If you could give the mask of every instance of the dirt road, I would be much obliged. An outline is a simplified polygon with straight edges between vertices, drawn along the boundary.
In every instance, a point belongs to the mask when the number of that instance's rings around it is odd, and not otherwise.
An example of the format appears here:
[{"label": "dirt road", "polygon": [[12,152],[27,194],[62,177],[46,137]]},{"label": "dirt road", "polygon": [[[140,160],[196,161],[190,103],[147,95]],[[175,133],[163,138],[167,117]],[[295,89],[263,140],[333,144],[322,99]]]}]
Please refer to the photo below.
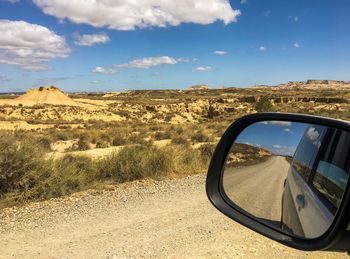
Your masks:
[{"label": "dirt road", "polygon": [[272,156],[269,160],[255,165],[239,168],[230,168],[225,170],[223,181],[225,191],[229,198],[241,207],[250,213],[258,217],[279,222],[281,218],[281,206],[282,194],[284,189],[283,185],[288,173],[289,164],[285,158],[280,156]]},{"label": "dirt road", "polygon": [[225,258],[331,258],[346,257],[345,254],[317,253],[306,253],[284,247],[249,230],[230,220],[214,209],[207,199],[204,188],[205,175],[195,175],[187,178],[178,180],[152,181],[142,181],[113,186],[103,191],[92,191],[76,194],[66,198],[58,199],[37,203],[32,203],[20,208],[7,209],[0,211],[0,258],[122,258],[129,257],[162,258],[166,257],[171,258],[210,258],[214,257]]}]

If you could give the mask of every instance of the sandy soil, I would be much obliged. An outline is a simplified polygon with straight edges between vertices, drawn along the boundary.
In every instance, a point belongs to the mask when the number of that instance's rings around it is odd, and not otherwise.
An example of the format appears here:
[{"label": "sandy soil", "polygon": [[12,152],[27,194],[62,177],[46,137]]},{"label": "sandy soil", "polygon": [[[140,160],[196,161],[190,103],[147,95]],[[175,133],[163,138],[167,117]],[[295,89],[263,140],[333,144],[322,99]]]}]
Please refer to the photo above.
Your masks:
[{"label": "sandy soil", "polygon": [[[56,142],[53,146],[54,152],[49,152],[47,155],[48,158],[58,159],[63,157],[66,155],[81,156],[85,156],[89,157],[93,159],[100,159],[108,156],[114,153],[118,153],[121,149],[127,146],[133,146],[133,144],[129,145],[114,146],[105,148],[96,148],[88,150],[82,151],[77,151],[65,152],[65,148],[72,146],[75,142],[76,144],[77,140],[72,140],[68,141],[64,141]],[[160,148],[165,146],[171,143],[171,139],[164,139],[166,140],[162,140],[154,141],[154,145]]]},{"label": "sandy soil", "polygon": [[86,156],[92,159],[100,159],[108,156],[114,153],[118,153],[121,149],[125,147],[126,146],[112,146],[114,147],[102,148],[97,148],[84,151],[80,151],[62,152],[51,152],[47,154],[47,157],[50,158],[55,159],[59,159],[65,156],[65,155],[80,156]]},{"label": "sandy soil", "polygon": [[6,130],[10,131],[19,130],[42,130],[52,128],[56,125],[52,124],[30,124],[25,121],[0,121],[0,130]]},{"label": "sandy soil", "polygon": [[69,197],[36,203],[32,203],[20,208],[7,209],[0,212],[0,258],[136,258],[142,257],[147,258],[211,258],[215,257],[220,258],[346,258],[346,254],[319,252],[303,252],[288,248],[255,233],[243,227],[224,216],[211,206],[207,199],[204,188],[205,175],[195,175],[184,179],[176,180],[166,180],[158,182],[149,180],[118,185],[103,191],[92,191],[76,194]]}]

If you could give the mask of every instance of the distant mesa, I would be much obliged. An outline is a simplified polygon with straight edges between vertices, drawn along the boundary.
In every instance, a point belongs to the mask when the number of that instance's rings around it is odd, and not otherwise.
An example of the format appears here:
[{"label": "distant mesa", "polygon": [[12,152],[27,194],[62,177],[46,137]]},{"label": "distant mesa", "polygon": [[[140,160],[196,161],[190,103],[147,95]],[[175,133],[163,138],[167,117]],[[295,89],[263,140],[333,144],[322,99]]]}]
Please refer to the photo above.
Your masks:
[{"label": "distant mesa", "polygon": [[196,85],[189,87],[189,90],[207,90],[210,88],[206,85]]},{"label": "distant mesa", "polygon": [[24,94],[12,100],[8,100],[6,104],[10,105],[14,105],[33,106],[43,104],[54,105],[77,106],[79,105],[76,102],[65,94],[57,87],[53,86],[46,87],[42,87],[31,89]]},{"label": "distant mesa", "polygon": [[350,89],[350,83],[349,81],[331,80],[327,80],[311,79],[303,82],[301,81],[291,81],[285,84],[281,84],[277,86],[280,88],[291,89],[304,89],[308,90],[329,89]]},{"label": "distant mesa", "polygon": [[326,85],[331,84],[345,84],[345,81],[331,80],[308,80],[307,79],[306,84],[328,84]]}]

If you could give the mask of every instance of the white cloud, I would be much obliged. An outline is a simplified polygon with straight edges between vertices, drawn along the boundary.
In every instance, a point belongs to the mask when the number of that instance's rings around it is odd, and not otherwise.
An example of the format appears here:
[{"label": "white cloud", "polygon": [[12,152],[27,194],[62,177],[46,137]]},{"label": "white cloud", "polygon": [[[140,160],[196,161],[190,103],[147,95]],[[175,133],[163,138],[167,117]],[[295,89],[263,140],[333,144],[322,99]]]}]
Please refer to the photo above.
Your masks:
[{"label": "white cloud", "polygon": [[217,55],[222,56],[228,54],[226,51],[220,50],[214,51],[214,54]]},{"label": "white cloud", "polygon": [[310,127],[307,131],[306,135],[307,135],[308,138],[312,141],[313,141],[317,140],[320,135],[317,130],[313,127]]},{"label": "white cloud", "polygon": [[85,46],[92,46],[98,44],[106,43],[110,41],[110,40],[109,36],[105,33],[93,34],[86,34],[80,35],[79,33],[75,33],[73,34],[74,42],[76,45]]},{"label": "white cloud", "polygon": [[306,135],[308,139],[309,137],[310,142],[313,142],[311,143],[319,148],[321,145],[321,140],[319,139],[320,135],[320,134],[317,130],[316,128],[312,127],[311,127],[307,130]]},{"label": "white cloud", "polygon": [[284,146],[277,144],[273,145],[272,144],[272,149],[271,151],[278,155],[293,155],[295,152],[295,147],[289,146]]},{"label": "white cloud", "polygon": [[142,68],[146,69],[157,66],[164,65],[172,65],[176,64],[180,61],[181,62],[187,62],[187,58],[186,61],[182,61],[186,58],[181,58],[177,60],[172,57],[166,56],[161,56],[159,57],[147,57],[133,60],[125,64],[117,65],[117,67],[124,68]]},{"label": "white cloud", "polygon": [[284,130],[284,131],[292,135],[294,135],[294,133],[291,129],[287,128],[285,129]]},{"label": "white cloud", "polygon": [[111,66],[106,68],[102,67],[96,67],[93,71],[93,72],[103,74],[114,74],[120,69],[129,69],[133,68],[140,69],[147,69],[158,66],[165,65],[173,65],[184,62],[186,63],[189,62],[196,61],[196,59],[188,58],[184,57],[176,58],[178,59],[168,56],[161,56],[157,57],[146,57],[129,61],[128,63],[122,64],[115,64]]},{"label": "white cloud", "polygon": [[8,2],[13,4],[16,3],[20,2],[20,0],[0,0],[0,2]]},{"label": "white cloud", "polygon": [[300,46],[298,42],[296,42],[292,45],[296,48],[299,48]]},{"label": "white cloud", "polygon": [[199,60],[198,58],[194,58],[180,57],[181,58],[177,58],[176,61],[179,62],[183,62],[185,63],[198,61]]},{"label": "white cloud", "polygon": [[267,125],[272,125],[284,127],[290,127],[292,123],[287,121],[262,121],[257,123]]},{"label": "white cloud", "polygon": [[262,15],[267,18],[269,18],[270,17],[272,13],[271,10],[267,10],[263,12]]},{"label": "white cloud", "polygon": [[48,85],[63,81],[68,80],[73,78],[71,77],[50,77],[46,78],[42,78],[38,80],[38,84],[41,85]]},{"label": "white cloud", "polygon": [[269,121],[269,124],[278,126],[287,127],[291,126],[292,123],[287,121]]},{"label": "white cloud", "polygon": [[139,1],[121,0],[117,1],[113,0],[73,0],[69,1],[57,0],[32,0],[46,14],[54,16],[60,19],[68,19],[73,22],[80,24],[82,23],[91,25],[95,27],[105,27],[110,29],[125,30],[133,30],[137,28],[158,27],[176,26],[182,23],[209,24],[219,20],[227,24],[237,21],[237,17],[241,14],[240,10],[234,10],[231,6],[229,0],[180,0],[176,1],[170,0],[155,0]]},{"label": "white cloud", "polygon": [[289,16],[288,19],[294,22],[298,22],[299,21],[299,17],[297,16]]},{"label": "white cloud", "polygon": [[311,127],[307,130],[306,135],[308,139],[309,137],[309,139],[312,143],[314,145],[318,147],[322,146],[321,145],[321,141],[319,140],[320,134],[317,130],[316,128],[312,127]]},{"label": "white cloud", "polygon": [[241,4],[247,4],[249,2],[246,0],[241,0],[240,3]]},{"label": "white cloud", "polygon": [[109,75],[117,73],[117,70],[113,68],[105,68],[101,67],[98,67],[94,68],[92,72],[102,74]]},{"label": "white cloud", "polygon": [[198,72],[211,72],[215,69],[214,68],[210,66],[202,67],[204,66],[201,66],[194,68],[193,71]]},{"label": "white cloud", "polygon": [[70,50],[66,44],[65,39],[43,26],[28,23],[24,21],[20,21],[0,20],[0,63],[4,64],[15,65],[23,69],[37,71],[47,70],[49,61],[56,58],[65,58],[69,56]]},{"label": "white cloud", "polygon": [[268,49],[264,46],[260,46],[259,49],[261,51],[266,51]]}]

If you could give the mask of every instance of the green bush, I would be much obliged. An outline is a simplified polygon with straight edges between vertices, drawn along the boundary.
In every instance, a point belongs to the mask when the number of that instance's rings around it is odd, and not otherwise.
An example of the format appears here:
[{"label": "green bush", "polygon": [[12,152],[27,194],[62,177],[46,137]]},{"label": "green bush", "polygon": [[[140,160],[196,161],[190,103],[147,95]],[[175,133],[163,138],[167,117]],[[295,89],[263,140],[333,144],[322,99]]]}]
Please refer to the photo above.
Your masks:
[{"label": "green bush", "polygon": [[189,145],[169,145],[161,149],[162,152],[170,157],[172,162],[171,165],[171,173],[177,176],[185,175],[189,175],[201,172],[206,169],[206,165],[203,161],[200,156],[200,152],[198,150],[194,149]]},{"label": "green bush", "polygon": [[100,137],[102,141],[107,142],[111,142],[111,137],[107,134],[103,133]]},{"label": "green bush", "polygon": [[122,149],[118,154],[114,154],[100,161],[98,166],[101,178],[112,178],[118,182],[122,182],[145,178],[146,177],[161,177],[171,170],[171,159],[168,155],[157,148],[152,146],[130,146]]},{"label": "green bush", "polygon": [[65,132],[59,132],[59,134],[58,132],[56,136],[55,136],[57,140],[61,140],[64,141],[69,140],[69,135]]},{"label": "green bush", "polygon": [[14,137],[9,135],[3,135],[0,139],[0,196],[4,195],[5,193],[17,190],[22,190],[24,185],[23,181],[25,174],[30,174],[37,171],[41,169],[43,165],[43,151],[35,144],[28,140],[24,142],[18,143]]},{"label": "green bush", "polygon": [[168,131],[159,131],[157,132],[156,132],[154,136],[155,140],[159,140],[170,139],[171,137],[171,133]]},{"label": "green bush", "polygon": [[264,96],[263,98],[262,96],[256,104],[255,108],[257,112],[272,112],[273,110],[273,106],[271,102],[267,96]]},{"label": "green bush", "polygon": [[178,135],[182,134],[184,131],[184,129],[180,126],[176,125],[172,125],[169,129],[169,132],[173,132]]},{"label": "green bush", "polygon": [[96,144],[96,148],[106,148],[110,146],[108,142],[101,140],[102,141],[98,141]]},{"label": "green bush", "polygon": [[42,162],[42,167],[35,171],[26,174],[23,178],[23,189],[19,191],[8,194],[8,200],[17,201],[17,202],[29,200],[39,200],[66,195],[88,188],[96,179],[96,168],[93,161],[86,157],[66,156],[63,158],[55,161],[51,160]]},{"label": "green bush", "polygon": [[115,146],[119,146],[127,144],[127,143],[126,139],[123,138],[119,136],[115,137],[114,137],[112,141],[112,145]]},{"label": "green bush", "polygon": [[179,145],[183,145],[188,144],[188,140],[182,136],[174,136],[171,141],[172,144]]},{"label": "green bush", "polygon": [[215,149],[216,145],[214,144],[204,144],[199,147],[199,149],[201,156],[204,161],[210,161],[210,159],[211,159]]},{"label": "green bush", "polygon": [[51,139],[49,137],[43,136],[44,137],[40,137],[37,141],[40,146],[46,151],[51,151]]},{"label": "green bush", "polygon": [[82,136],[79,140],[77,144],[77,149],[81,151],[84,151],[90,149],[90,146],[88,141],[87,138]]},{"label": "green bush", "polygon": [[206,117],[210,119],[213,119],[214,117],[219,115],[218,111],[216,111],[214,107],[210,105],[208,109]]},{"label": "green bush", "polygon": [[191,140],[193,143],[208,142],[211,140],[210,138],[201,131],[197,131],[194,135],[191,136]]},{"label": "green bush", "polygon": [[133,144],[140,144],[142,145],[146,143],[146,142],[143,135],[139,134],[131,134],[128,138],[128,142],[132,143]]}]

